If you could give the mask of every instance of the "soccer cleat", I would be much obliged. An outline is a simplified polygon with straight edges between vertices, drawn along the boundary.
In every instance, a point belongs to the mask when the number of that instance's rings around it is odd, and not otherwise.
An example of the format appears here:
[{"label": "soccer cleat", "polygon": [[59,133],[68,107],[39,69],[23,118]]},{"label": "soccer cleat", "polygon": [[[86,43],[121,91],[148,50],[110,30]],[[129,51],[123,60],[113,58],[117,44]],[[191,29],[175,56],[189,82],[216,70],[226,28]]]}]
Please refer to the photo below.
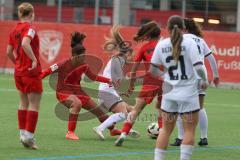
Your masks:
[{"label": "soccer cleat", "polygon": [[140,137],[140,133],[138,131],[131,129],[129,133],[128,132],[128,136],[129,136],[133,138],[139,138]]},{"label": "soccer cleat", "polygon": [[127,137],[125,133],[122,133],[115,142],[115,146],[122,146],[122,145],[126,138]]},{"label": "soccer cleat", "polygon": [[37,146],[34,138],[22,138],[21,141],[22,145],[26,148],[29,148],[35,150],[39,149],[38,146]]},{"label": "soccer cleat", "polygon": [[93,128],[94,133],[96,133],[100,140],[105,140],[105,138],[102,131],[99,129],[97,128],[99,127],[94,127],[96,128]]},{"label": "soccer cleat", "polygon": [[113,129],[111,130],[110,131],[110,135],[112,136],[121,135],[122,131],[118,129]]},{"label": "soccer cleat", "polygon": [[174,143],[170,144],[172,146],[180,146],[182,142],[182,139],[176,138]]},{"label": "soccer cleat", "polygon": [[200,140],[198,144],[200,146],[207,146],[208,145],[208,141],[207,138],[200,138]]},{"label": "soccer cleat", "polygon": [[24,136],[20,136],[20,141],[22,145],[26,148],[29,148],[29,146],[26,142],[25,144],[26,138]]},{"label": "soccer cleat", "polygon": [[71,140],[79,140],[79,138],[74,132],[70,131],[69,130],[66,134],[66,139]]}]

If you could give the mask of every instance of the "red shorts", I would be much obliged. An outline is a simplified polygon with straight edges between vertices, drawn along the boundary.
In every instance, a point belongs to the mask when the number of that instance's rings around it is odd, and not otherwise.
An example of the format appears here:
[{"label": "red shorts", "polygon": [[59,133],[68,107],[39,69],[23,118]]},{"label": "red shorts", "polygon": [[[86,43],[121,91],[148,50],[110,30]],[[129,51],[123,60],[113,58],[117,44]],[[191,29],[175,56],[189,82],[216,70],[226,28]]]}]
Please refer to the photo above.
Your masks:
[{"label": "red shorts", "polygon": [[161,101],[162,97],[162,85],[163,81],[159,79],[157,79],[153,77],[149,74],[147,74],[144,79],[143,85],[139,94],[139,97],[144,98],[144,100],[145,100],[147,104],[149,104],[153,101],[154,97],[158,95],[158,101],[162,102]]},{"label": "red shorts", "polygon": [[[60,103],[61,102],[62,103],[64,101],[68,100],[68,97],[74,94],[70,94],[57,92],[56,95],[56,96]],[[90,99],[90,97],[86,95],[74,95],[81,101],[82,105],[82,106],[86,106],[88,102]]]},{"label": "red shorts", "polygon": [[42,84],[42,79],[40,77],[36,77],[22,76],[14,76],[15,80],[15,84],[17,89],[23,93],[42,93],[43,89]]}]

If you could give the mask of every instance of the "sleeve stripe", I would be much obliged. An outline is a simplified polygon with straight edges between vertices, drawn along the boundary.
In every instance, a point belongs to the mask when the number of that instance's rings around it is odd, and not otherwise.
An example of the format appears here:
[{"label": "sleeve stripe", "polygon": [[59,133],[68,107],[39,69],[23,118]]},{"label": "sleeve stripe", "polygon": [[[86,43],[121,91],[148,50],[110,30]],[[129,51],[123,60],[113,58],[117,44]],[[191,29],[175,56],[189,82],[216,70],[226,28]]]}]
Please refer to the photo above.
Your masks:
[{"label": "sleeve stripe", "polygon": [[203,62],[201,61],[194,63],[193,66],[202,65],[203,65]]},{"label": "sleeve stripe", "polygon": [[212,54],[212,52],[210,52],[204,56],[206,57],[205,58]]}]

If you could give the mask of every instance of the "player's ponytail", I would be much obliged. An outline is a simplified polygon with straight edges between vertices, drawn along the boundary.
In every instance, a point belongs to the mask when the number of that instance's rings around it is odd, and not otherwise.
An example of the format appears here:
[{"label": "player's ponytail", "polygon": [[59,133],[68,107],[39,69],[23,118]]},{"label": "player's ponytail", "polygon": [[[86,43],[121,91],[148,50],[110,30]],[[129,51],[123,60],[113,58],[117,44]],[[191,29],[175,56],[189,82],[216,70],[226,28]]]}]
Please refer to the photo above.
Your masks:
[{"label": "player's ponytail", "polygon": [[161,31],[161,30],[158,24],[154,21],[151,21],[147,23],[143,25],[142,25],[134,37],[133,40],[137,42],[146,41],[153,39],[158,39],[160,37]]},{"label": "player's ponytail", "polygon": [[183,36],[182,31],[184,27],[183,19],[179,16],[171,16],[168,21],[168,29],[170,32],[170,37],[172,45],[172,51],[173,59],[177,61],[179,60],[179,57],[181,53],[181,43],[183,39]]},{"label": "player's ponytail", "polygon": [[117,25],[116,25],[111,28],[110,35],[106,36],[105,35],[105,40],[104,49],[107,53],[108,52],[118,51],[120,55],[122,55],[126,53],[128,53],[128,51],[132,50],[131,48],[131,44],[130,42],[126,42],[123,38],[120,32],[120,29],[121,27]]},{"label": "player's ponytail", "polygon": [[27,17],[32,13],[34,12],[34,8],[33,8],[32,4],[25,2],[26,3],[21,3],[18,7],[18,17],[21,19]]},{"label": "player's ponytail", "polygon": [[83,42],[86,37],[87,36],[82,33],[78,32],[73,32],[71,35],[71,43],[72,51],[72,55],[79,55],[85,53],[85,49],[86,50],[84,46],[83,47]]},{"label": "player's ponytail", "polygon": [[199,37],[202,37],[203,39],[203,35],[202,30],[199,24],[192,19],[185,18],[184,21],[185,27],[188,32],[195,35]]}]

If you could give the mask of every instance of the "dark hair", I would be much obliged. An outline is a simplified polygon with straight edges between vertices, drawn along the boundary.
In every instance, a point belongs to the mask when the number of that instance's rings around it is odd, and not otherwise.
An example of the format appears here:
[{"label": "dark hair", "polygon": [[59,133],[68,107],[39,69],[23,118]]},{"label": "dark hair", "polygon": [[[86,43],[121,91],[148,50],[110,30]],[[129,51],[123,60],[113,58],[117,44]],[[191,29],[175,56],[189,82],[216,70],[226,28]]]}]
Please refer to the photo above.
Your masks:
[{"label": "dark hair", "polygon": [[86,37],[85,35],[79,32],[73,32],[71,35],[71,43],[72,51],[72,55],[74,54],[79,55],[84,53],[86,49],[85,48],[83,45],[83,41]]},{"label": "dark hair", "polygon": [[161,34],[161,30],[158,24],[154,21],[151,21],[147,23],[143,25],[142,25],[134,37],[133,40],[137,42],[150,40],[153,39],[159,38],[160,34]]},{"label": "dark hair", "polygon": [[203,37],[203,35],[200,25],[192,19],[185,18],[184,21],[186,30],[190,33],[195,35],[199,37]]},{"label": "dark hair", "polygon": [[184,25],[183,18],[181,16],[173,15],[175,16],[171,16],[168,20],[168,30],[169,30],[171,34],[170,37],[172,45],[172,53],[174,60],[178,61],[179,57],[181,53],[181,43],[183,39],[182,30],[184,29]]}]

